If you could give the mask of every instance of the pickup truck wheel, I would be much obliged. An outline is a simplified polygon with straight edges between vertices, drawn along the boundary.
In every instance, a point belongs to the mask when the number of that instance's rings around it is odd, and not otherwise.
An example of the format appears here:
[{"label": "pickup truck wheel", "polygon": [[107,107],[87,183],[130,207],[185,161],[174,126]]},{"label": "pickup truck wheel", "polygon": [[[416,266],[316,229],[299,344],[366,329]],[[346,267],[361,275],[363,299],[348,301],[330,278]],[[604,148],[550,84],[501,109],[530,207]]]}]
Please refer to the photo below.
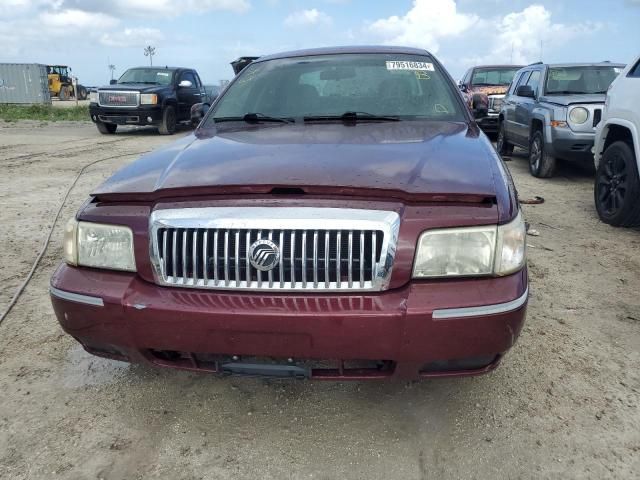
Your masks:
[{"label": "pickup truck wheel", "polygon": [[496,144],[496,149],[499,154],[504,157],[505,156],[510,157],[513,153],[514,149],[514,145],[509,143],[506,139],[506,135],[505,128],[503,122],[500,122],[499,127],[498,136]]},{"label": "pickup truck wheel", "polygon": [[532,175],[539,178],[549,178],[554,175],[556,167],[556,159],[546,153],[542,130],[537,130],[531,139],[529,151],[529,168]]},{"label": "pickup truck wheel", "polygon": [[158,129],[160,134],[165,135],[171,135],[175,133],[176,125],[176,117],[175,108],[172,106],[168,106],[163,110],[162,121]]},{"label": "pickup truck wheel", "polygon": [[594,193],[596,208],[599,216],[602,221],[613,226],[630,227],[640,226],[640,180],[635,155],[629,144],[623,141],[618,141],[611,144],[604,153],[597,169]]},{"label": "pickup truck wheel", "polygon": [[100,133],[105,134],[113,134],[116,132],[118,124],[105,123],[101,122],[97,121],[99,122],[96,122],[96,126]]}]

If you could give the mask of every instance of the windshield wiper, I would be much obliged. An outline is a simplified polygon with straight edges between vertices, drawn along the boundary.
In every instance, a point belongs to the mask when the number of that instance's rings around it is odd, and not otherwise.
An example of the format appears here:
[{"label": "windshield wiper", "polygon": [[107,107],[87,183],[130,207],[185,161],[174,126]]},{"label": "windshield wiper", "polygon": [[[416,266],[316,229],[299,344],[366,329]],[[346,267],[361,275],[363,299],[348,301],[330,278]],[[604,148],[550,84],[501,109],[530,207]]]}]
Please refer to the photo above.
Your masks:
[{"label": "windshield wiper", "polygon": [[293,119],[289,118],[281,117],[274,117],[270,116],[260,113],[248,113],[243,116],[231,117],[222,117],[214,118],[215,123],[227,122],[236,121],[243,121],[247,123],[254,124],[262,122],[270,122],[285,123],[289,124],[291,123],[295,123]]},{"label": "windshield wiper", "polygon": [[349,122],[357,122],[358,120],[375,121],[400,121],[400,118],[396,116],[378,115],[365,112],[356,112],[351,111],[343,113],[342,115],[330,115],[308,116],[304,116],[304,121],[332,121],[339,120]]}]

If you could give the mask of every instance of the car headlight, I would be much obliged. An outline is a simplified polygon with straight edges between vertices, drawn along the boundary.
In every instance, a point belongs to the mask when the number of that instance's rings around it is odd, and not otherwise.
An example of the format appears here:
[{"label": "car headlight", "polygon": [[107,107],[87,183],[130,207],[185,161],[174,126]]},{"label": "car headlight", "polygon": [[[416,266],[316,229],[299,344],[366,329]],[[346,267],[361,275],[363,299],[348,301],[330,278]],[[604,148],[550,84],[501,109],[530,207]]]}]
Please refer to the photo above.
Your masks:
[{"label": "car headlight", "polygon": [[504,275],[516,272],[524,266],[525,261],[526,227],[522,216],[519,212],[517,217],[507,225],[440,229],[423,232],[419,239],[413,270],[413,278],[433,278],[469,276]]},{"label": "car headlight", "polygon": [[128,271],[136,271],[133,247],[133,234],[130,227],[77,221],[73,219],[68,222],[65,229],[63,242],[64,260],[69,264],[75,266],[81,266]]},{"label": "car headlight", "polygon": [[154,105],[158,103],[158,99],[157,94],[141,94],[140,97],[140,103],[144,105]]},{"label": "car headlight", "polygon": [[93,91],[89,93],[89,99],[90,103],[98,103],[98,92]]},{"label": "car headlight", "polygon": [[584,124],[588,120],[589,116],[589,111],[582,107],[576,107],[571,110],[569,116],[569,118],[573,124]]}]

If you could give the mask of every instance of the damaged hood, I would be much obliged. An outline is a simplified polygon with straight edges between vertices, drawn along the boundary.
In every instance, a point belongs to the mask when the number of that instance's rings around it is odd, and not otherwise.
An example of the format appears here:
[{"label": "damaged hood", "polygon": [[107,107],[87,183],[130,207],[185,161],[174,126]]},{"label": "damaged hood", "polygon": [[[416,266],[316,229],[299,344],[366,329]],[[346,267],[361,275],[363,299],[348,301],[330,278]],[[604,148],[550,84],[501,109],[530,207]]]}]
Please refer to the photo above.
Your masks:
[{"label": "damaged hood", "polygon": [[105,200],[154,199],[189,195],[270,193],[274,188],[294,188],[301,193],[322,194],[357,195],[438,201],[483,201],[496,198],[496,188],[505,188],[500,175],[497,158],[492,146],[475,126],[460,122],[403,121],[399,122],[346,124],[334,123],[249,125],[236,123],[222,124],[211,130],[202,129],[162,149],[146,155],[119,171],[94,191],[93,195]]}]

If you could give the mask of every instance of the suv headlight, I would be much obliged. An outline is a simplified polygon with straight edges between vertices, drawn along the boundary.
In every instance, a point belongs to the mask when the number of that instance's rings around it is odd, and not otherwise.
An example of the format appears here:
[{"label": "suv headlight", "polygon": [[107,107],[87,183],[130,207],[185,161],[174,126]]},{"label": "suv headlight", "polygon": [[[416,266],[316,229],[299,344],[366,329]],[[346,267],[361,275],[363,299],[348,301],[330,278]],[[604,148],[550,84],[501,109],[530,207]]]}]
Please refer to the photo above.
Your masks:
[{"label": "suv headlight", "polygon": [[69,264],[75,266],[81,266],[128,271],[136,271],[133,247],[133,234],[130,227],[77,221],[73,218],[68,223],[65,229],[63,246],[64,254],[64,260]]},{"label": "suv headlight", "polygon": [[97,91],[93,91],[89,93],[89,99],[90,103],[98,103],[98,93]]},{"label": "suv headlight", "polygon": [[519,212],[517,217],[507,225],[440,229],[423,232],[419,239],[413,269],[413,278],[431,278],[496,275],[501,276],[516,272],[524,266],[525,261],[526,227],[522,216]]},{"label": "suv headlight", "polygon": [[569,118],[571,122],[579,125],[584,124],[588,120],[589,116],[589,111],[582,107],[576,107],[571,110],[569,114]]},{"label": "suv headlight", "polygon": [[140,97],[140,104],[145,105],[154,105],[158,103],[158,99],[157,94],[141,94]]}]

